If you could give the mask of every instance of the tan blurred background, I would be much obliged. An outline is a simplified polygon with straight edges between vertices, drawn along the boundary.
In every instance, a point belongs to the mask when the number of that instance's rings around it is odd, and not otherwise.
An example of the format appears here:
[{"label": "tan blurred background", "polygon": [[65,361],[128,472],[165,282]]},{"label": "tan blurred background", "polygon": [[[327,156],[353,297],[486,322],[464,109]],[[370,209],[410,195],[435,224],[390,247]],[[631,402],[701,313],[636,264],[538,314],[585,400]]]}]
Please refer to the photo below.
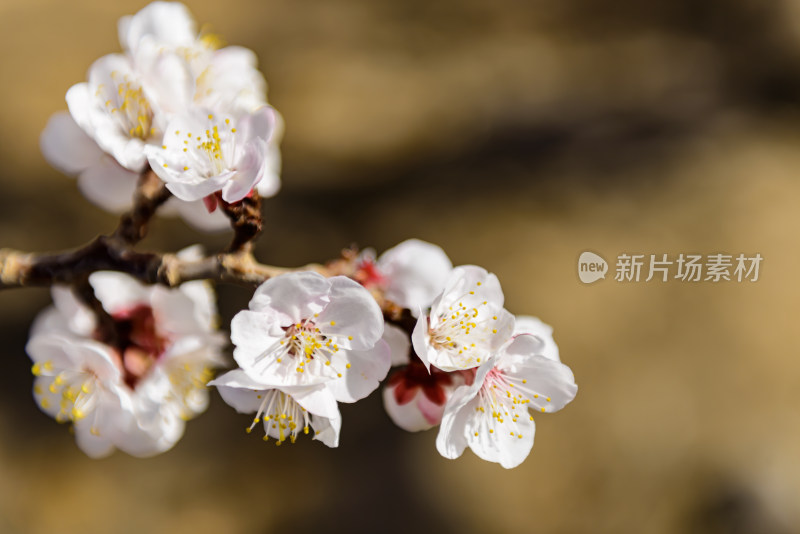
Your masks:
[{"label": "tan blurred background", "polygon": [[[190,2],[194,15],[229,41],[255,49],[270,86],[269,98],[285,119],[283,192],[265,203],[266,230],[257,248],[261,260],[287,266],[325,260],[353,242],[383,250],[410,236],[437,242],[459,263],[478,263],[500,276],[511,312],[535,314],[554,326],[564,362],[573,367],[580,389],[576,400],[558,415],[538,417],[537,445],[525,463],[511,472],[467,454],[453,462],[438,457],[434,431],[410,435],[391,426],[376,393],[356,406],[345,406],[341,446],[335,450],[307,441],[278,449],[243,431],[248,420],[213,398],[210,411],[188,425],[186,436],[172,451],[147,461],[118,454],[97,462],[83,456],[66,430],[38,411],[30,396],[32,379],[24,347],[31,319],[49,302],[45,289],[0,293],[0,332],[7,365],[0,377],[0,533],[335,532],[800,533],[800,292],[797,230],[800,219],[800,1],[712,0],[347,1],[231,0]],[[0,245],[44,251],[74,246],[114,227],[116,218],[89,206],[69,180],[47,166],[38,150],[38,135],[50,114],[65,108],[64,94],[98,56],[118,50],[115,20],[142,7],[144,2],[4,0],[0,3],[0,184]],[[575,261],[588,248],[613,261],[619,253],[760,253],[764,258],[758,283],[718,283],[579,283]],[[160,220],[143,246],[170,250],[200,241],[213,250],[226,244],[227,236],[203,237],[176,221]],[[249,299],[243,289],[220,289],[224,322]]]}]

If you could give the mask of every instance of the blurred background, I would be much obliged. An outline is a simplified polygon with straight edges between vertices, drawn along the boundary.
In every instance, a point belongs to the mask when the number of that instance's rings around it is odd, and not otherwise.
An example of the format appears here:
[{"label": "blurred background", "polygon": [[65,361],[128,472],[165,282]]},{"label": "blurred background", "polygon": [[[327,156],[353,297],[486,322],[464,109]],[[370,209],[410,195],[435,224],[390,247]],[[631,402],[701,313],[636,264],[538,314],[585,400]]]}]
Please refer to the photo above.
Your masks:
[{"label": "blurred background", "polygon": [[[499,275],[510,311],[535,315],[554,326],[563,361],[573,369],[580,389],[576,400],[557,415],[537,417],[536,445],[526,462],[510,472],[467,453],[457,461],[444,460],[435,450],[435,431],[409,435],[391,425],[377,392],[356,405],[345,405],[341,446],[333,451],[309,439],[278,449],[243,431],[250,418],[235,413],[214,394],[209,412],[190,423],[175,449],[144,461],[119,453],[98,462],[83,456],[65,427],[56,424],[32,403],[30,363],[24,351],[29,323],[50,300],[43,288],[0,292],[0,332],[6,365],[0,377],[0,533],[281,532],[800,533],[800,291],[797,234],[800,217],[800,0],[583,0],[347,1],[231,0],[189,2],[196,19],[235,44],[255,49],[269,84],[269,100],[285,117],[283,190],[264,202],[265,229],[256,253],[263,262],[290,266],[329,259],[354,242],[381,251],[411,236],[441,244],[456,264],[477,263]],[[100,55],[118,51],[116,20],[145,6],[139,1],[1,0],[0,5],[0,246],[43,252],[75,246],[114,228],[117,220],[82,199],[73,181],[50,168],[39,153],[38,136],[51,113],[65,109],[64,94]],[[578,281],[576,263],[583,250],[593,250],[613,263],[618,254],[762,254],[759,281],[719,283]],[[170,251],[198,241],[214,251],[226,245],[229,235],[203,236],[176,220],[159,219],[142,247]],[[219,288],[223,324],[250,299],[244,288]]]}]

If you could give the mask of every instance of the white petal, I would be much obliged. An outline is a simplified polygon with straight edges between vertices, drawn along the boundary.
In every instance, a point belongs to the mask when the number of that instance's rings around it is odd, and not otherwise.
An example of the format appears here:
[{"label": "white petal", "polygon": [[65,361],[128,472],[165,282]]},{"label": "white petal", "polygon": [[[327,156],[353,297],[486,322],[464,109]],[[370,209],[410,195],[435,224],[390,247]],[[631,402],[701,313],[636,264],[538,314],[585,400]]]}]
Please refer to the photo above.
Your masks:
[{"label": "white petal", "polygon": [[487,374],[493,367],[493,362],[487,362],[477,369],[473,384],[458,387],[446,404],[436,441],[437,450],[443,456],[450,459],[455,459],[462,454],[467,445],[466,429],[478,403],[477,395]]},{"label": "white petal", "polygon": [[88,337],[92,337],[96,324],[96,319],[94,314],[91,310],[78,300],[71,288],[62,286],[52,286],[51,293],[55,307],[61,315],[67,322],[69,330],[72,333]]},{"label": "white petal", "polygon": [[114,441],[118,448],[131,455],[138,457],[149,457],[166,451],[173,447],[182,436],[185,428],[185,421],[179,416],[180,412],[166,402],[171,390],[168,377],[162,373],[151,373],[137,385],[136,389],[131,395],[131,417],[118,420],[119,437]]},{"label": "white petal", "polygon": [[86,82],[73,85],[67,90],[66,99],[70,114],[75,122],[85,133],[89,137],[96,141],[92,136],[93,130],[93,126],[91,122],[91,108],[94,104],[90,94],[89,86]]},{"label": "white petal", "polygon": [[147,161],[143,151],[145,144],[143,140],[137,137],[131,137],[128,131],[122,125],[119,119],[106,105],[106,98],[117,98],[115,88],[119,79],[128,78],[132,84],[138,84],[138,78],[128,57],[118,54],[110,54],[100,58],[93,63],[89,71],[89,83],[75,85],[68,90],[66,98],[70,113],[77,123],[99,146],[102,150],[110,154],[124,167],[135,172],[141,172]]},{"label": "white petal", "polygon": [[120,213],[130,208],[133,203],[133,198],[137,185],[139,174],[121,167],[113,158],[108,155],[104,155],[82,172],[78,180],[78,186],[84,196],[96,205],[111,212]]},{"label": "white petal", "polygon": [[227,171],[222,174],[207,178],[198,175],[195,170],[190,168],[185,171],[176,171],[169,167],[164,167],[164,163],[159,163],[160,159],[156,156],[149,159],[156,173],[167,185],[167,189],[178,198],[185,201],[200,201],[205,197],[221,190],[230,179],[235,176],[235,171]]},{"label": "white petal", "polygon": [[449,307],[462,302],[467,309],[478,307],[485,301],[496,307],[501,308],[504,301],[504,296],[497,277],[493,274],[480,267],[471,265],[455,267],[447,279],[442,295],[434,305],[436,313],[432,310],[431,314],[447,313]]},{"label": "white petal", "polygon": [[515,322],[515,316],[504,309],[501,309],[496,312],[497,319],[492,321],[493,330],[497,333],[493,333],[489,343],[489,347],[493,352],[498,350],[510,340],[513,334]]},{"label": "white petal", "polygon": [[258,142],[254,141],[246,144],[242,148],[242,157],[237,163],[236,172],[224,185],[222,189],[222,199],[230,203],[237,202],[241,200],[251,193],[263,175],[264,154],[266,150],[266,146],[265,142]]},{"label": "white petal", "polygon": [[411,337],[414,349],[416,354],[429,371],[430,369],[431,361],[436,361],[438,354],[435,348],[431,346],[428,340],[428,317],[422,314],[418,319]]},{"label": "white petal", "polygon": [[247,370],[255,366],[261,355],[280,344],[284,337],[281,327],[280,316],[266,312],[256,312],[248,310],[242,310],[235,315],[231,323],[231,339],[236,348],[234,352],[234,357],[239,365]]},{"label": "white petal", "polygon": [[178,53],[166,53],[160,45],[150,40],[145,40],[137,53],[136,59],[144,80],[143,87],[148,101],[156,107],[158,112],[165,114],[184,113],[191,106],[195,89],[195,80],[187,60]]},{"label": "white petal", "polygon": [[269,106],[265,106],[243,117],[239,123],[239,134],[244,139],[248,141],[257,139],[266,142],[270,141],[271,136],[276,126],[276,112]]},{"label": "white petal", "polygon": [[[429,401],[420,387],[412,400],[404,404],[399,404],[395,396],[396,386],[386,386],[383,391],[383,399],[385,410],[395,424],[406,431],[413,432],[423,431],[431,428],[440,422],[443,414],[444,406],[439,406]],[[436,407],[436,412],[430,409]],[[434,418],[434,423],[429,419]]]},{"label": "white petal", "polygon": [[327,418],[336,418],[340,417],[337,401],[330,389],[321,385],[316,387],[296,388],[285,388],[285,391],[290,394],[297,402],[301,406],[311,413],[320,416]]},{"label": "white petal", "polygon": [[272,309],[286,317],[289,323],[302,321],[322,311],[325,305],[330,302],[331,282],[317,273],[306,271],[303,272],[288,273],[269,279],[258,287],[249,305],[251,310],[261,310]]},{"label": "white petal", "polygon": [[420,240],[410,239],[384,252],[378,260],[378,267],[387,280],[386,297],[403,307],[415,311],[419,308],[427,308],[442,291],[453,268],[451,261],[440,247]]},{"label": "white petal", "polygon": [[74,426],[76,442],[78,446],[85,454],[91,458],[97,459],[109,456],[115,449],[114,445],[109,438],[105,436],[105,432],[98,435],[93,434],[92,429],[92,424],[80,422]]},{"label": "white petal", "polygon": [[102,303],[105,310],[112,314],[142,304],[150,305],[150,291],[147,287],[126,274],[109,271],[100,271],[91,274],[89,280],[98,299]]},{"label": "white petal", "polygon": [[46,414],[55,419],[61,411],[60,404],[63,396],[60,391],[53,392],[49,389],[53,382],[53,376],[37,376],[34,381],[33,393],[37,406]]},{"label": "white petal", "polygon": [[152,306],[155,320],[160,330],[171,333],[176,337],[195,335],[202,335],[208,331],[209,324],[207,316],[201,315],[209,310],[205,302],[206,310],[201,312],[196,311],[196,303],[188,294],[178,289],[172,289],[156,286],[150,289],[150,299]]},{"label": "white petal", "polygon": [[69,175],[76,175],[99,161],[103,153],[97,145],[77,124],[68,112],[63,111],[53,114],[48,121],[40,137],[40,147],[45,158],[53,167]]},{"label": "white petal", "polygon": [[404,330],[390,323],[386,323],[384,329],[383,340],[389,345],[391,352],[391,366],[405,365],[410,362],[409,352],[411,348],[410,338]]},{"label": "white petal", "polygon": [[474,396],[468,399],[464,398],[465,392],[459,390],[468,386],[457,389],[450,401],[457,404],[458,409],[446,406],[436,441],[437,450],[444,458],[453,459],[460,457],[467,445],[466,428],[473,411],[477,405],[477,400]]},{"label": "white petal", "polygon": [[[364,398],[377,388],[380,383],[386,376],[391,365],[390,347],[381,339],[373,348],[363,351],[340,351],[331,357],[332,364],[343,376],[327,383],[338,401],[352,403]],[[347,362],[352,367],[346,368]]]},{"label": "white petal", "polygon": [[538,354],[557,361],[560,361],[558,345],[555,342],[552,334],[553,328],[535,317],[531,316],[517,315],[515,319],[514,334],[532,334],[539,338],[544,344],[543,348]]},{"label": "white petal", "polygon": [[[280,179],[281,165],[281,155],[278,143],[281,134],[274,131],[266,150],[263,175],[257,186],[258,193],[263,198],[273,197],[280,189],[281,183]],[[276,118],[278,121],[275,127],[275,131],[283,131],[282,120],[276,111]]]},{"label": "white petal", "polygon": [[205,70],[198,80],[196,103],[211,109],[222,110],[238,115],[250,113],[259,108],[266,105],[266,83],[263,77],[256,67],[257,61],[255,54],[251,50],[234,46],[230,46],[214,51],[210,58],[210,62]]},{"label": "white petal", "polygon": [[165,46],[177,47],[182,46],[190,46],[194,43],[197,33],[194,22],[188,9],[182,4],[178,2],[152,2],[134,15],[122,17],[118,24],[120,43],[124,50],[133,52],[137,49],[140,39],[149,38]]},{"label": "white petal", "polygon": [[68,319],[54,306],[50,306],[38,313],[32,324],[29,337],[32,338],[36,336],[45,335],[71,336],[75,334],[71,329]]},{"label": "white petal", "polygon": [[[517,422],[512,424],[508,419],[502,424],[494,425],[490,414],[476,412],[473,407],[472,414],[466,425],[466,438],[469,446],[477,456],[487,461],[499,463],[505,468],[509,469],[517,466],[523,462],[530,452],[534,443],[535,427],[533,419],[526,416],[520,417]],[[489,433],[490,428],[495,431]]]},{"label": "white petal", "polygon": [[259,382],[254,380],[240,369],[236,369],[228,372],[214,380],[210,381],[208,385],[217,387],[218,391],[225,402],[232,407],[239,413],[252,413],[257,411],[262,401],[259,395],[262,395],[266,387]]},{"label": "white petal", "polygon": [[282,326],[288,326],[281,323],[282,315],[271,313],[271,310],[260,311],[242,310],[235,315],[231,323],[231,339],[236,347],[244,347],[262,351],[285,337]]},{"label": "white petal", "polygon": [[67,336],[42,334],[31,338],[26,345],[26,351],[34,362],[51,362],[53,371],[49,373],[45,370],[43,373],[54,375],[60,370],[81,371],[89,370],[96,375],[98,379],[104,382],[113,383],[117,382],[120,376],[119,369],[109,347],[94,340]]},{"label": "white petal", "polygon": [[573,400],[577,392],[577,388],[572,371],[566,365],[538,354],[542,346],[541,340],[532,335],[518,335],[513,341],[498,357],[497,366],[503,373],[526,382],[517,386],[531,401],[529,405],[535,412],[552,412],[557,411]]},{"label": "white petal", "polygon": [[337,414],[337,417],[328,418],[320,416],[312,417],[311,424],[315,432],[314,439],[320,441],[329,447],[334,448],[338,446],[342,420],[340,415]]},{"label": "white petal", "polygon": [[[193,281],[185,283],[180,286],[179,290],[189,297],[192,301],[194,305],[194,313],[196,321],[207,330],[215,330],[217,323],[217,317],[216,298],[213,287],[208,281]],[[181,258],[181,253],[178,253],[178,257]]]},{"label": "white petal", "polygon": [[380,308],[373,297],[363,286],[348,278],[341,276],[336,276],[329,279],[331,285],[330,302],[318,316],[316,323],[322,334],[329,336],[341,336],[350,338],[350,347],[357,350],[365,350],[371,348],[383,336],[384,322]]}]

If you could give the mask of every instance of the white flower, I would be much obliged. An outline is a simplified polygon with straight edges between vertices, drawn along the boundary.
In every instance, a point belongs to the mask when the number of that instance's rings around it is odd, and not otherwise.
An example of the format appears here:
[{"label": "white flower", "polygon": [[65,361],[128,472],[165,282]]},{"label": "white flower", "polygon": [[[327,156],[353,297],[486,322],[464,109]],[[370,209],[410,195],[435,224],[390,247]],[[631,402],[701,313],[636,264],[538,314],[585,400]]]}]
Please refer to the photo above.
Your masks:
[{"label": "white flower", "polygon": [[147,144],[159,142],[163,133],[164,119],[143,87],[142,82],[131,61],[126,55],[110,54],[95,61],[89,69],[88,82],[76,84],[68,90],[66,98],[70,113],[75,121],[89,137],[93,139],[102,150],[113,156],[122,167],[135,172],[142,172],[147,161],[143,150]]},{"label": "white flower", "polygon": [[402,307],[409,309],[416,317],[420,309],[427,309],[442,290],[453,268],[452,263],[442,249],[436,245],[415,239],[409,239],[385,251],[376,261],[372,253],[363,254],[357,266],[356,279],[369,289],[375,287],[382,290],[387,298]]},{"label": "white flower", "polygon": [[203,282],[190,282],[177,289],[144,286],[126,275],[114,272],[96,272],[89,277],[98,299],[115,322],[117,338],[112,345],[105,342],[93,313],[66,288],[53,287],[54,305],[41,313],[33,326],[27,350],[34,363],[33,371],[36,376],[34,393],[44,411],[62,422],[73,421],[78,445],[90,456],[97,457],[111,453],[115,447],[136,456],[149,456],[170,449],[183,434],[184,421],[205,410],[209,399],[205,385],[210,376],[210,369],[221,363],[220,350],[225,341],[214,330],[215,312],[212,294]]},{"label": "white flower", "polygon": [[338,276],[327,279],[314,272],[299,272],[280,275],[267,281],[258,288],[249,304],[249,309],[237,313],[231,324],[231,338],[235,346],[234,359],[250,377],[262,384],[279,387],[325,384],[339,402],[355,402],[371,393],[388,372],[391,359],[389,347],[382,339],[384,324],[380,309],[368,291],[349,278]]},{"label": "white flower", "polygon": [[257,59],[253,52],[245,48],[234,46],[219,48],[220,39],[213,34],[199,33],[188,9],[182,4],[175,2],[153,2],[134,15],[121,18],[118,27],[121,47],[131,57],[149,86],[154,88],[169,109],[176,112],[184,111],[192,106],[211,109],[216,112],[237,115],[251,112],[266,105],[266,82],[257,68]]},{"label": "white flower", "polygon": [[534,443],[535,423],[529,409],[536,413],[548,413],[558,411],[575,397],[577,389],[571,369],[556,360],[543,356],[544,343],[535,336],[522,334],[517,336],[497,354],[495,359],[490,360],[477,369],[473,383],[458,388],[447,403],[436,442],[438,451],[447,458],[453,459],[459,457],[468,445],[481,459],[499,463],[506,468],[516,467],[527,457]]},{"label": "white flower", "polygon": [[428,314],[420,315],[412,336],[413,346],[420,359],[428,368],[432,365],[444,371],[451,371],[476,367],[482,364],[510,339],[514,324],[514,317],[503,308],[504,297],[496,276],[477,266],[461,266],[455,268],[447,279],[442,293],[434,301]]},{"label": "white flower", "polygon": [[227,202],[237,202],[249,194],[264,176],[267,168],[267,145],[274,126],[274,118],[271,108],[262,108],[253,114],[245,116],[239,121],[209,113],[191,116],[179,116],[170,121],[161,148],[147,147],[146,152],[152,168],[161,179],[165,181],[169,190],[181,200],[192,201],[200,200],[219,191],[223,200]]},{"label": "white flower", "polygon": [[252,423],[246,430],[250,433],[256,424],[263,422],[265,433],[264,440],[268,441],[269,437],[275,438],[277,446],[287,439],[294,443],[298,434],[309,434],[310,429],[314,429],[314,439],[319,440],[329,447],[337,447],[341,425],[341,418],[336,400],[330,390],[323,385],[309,386],[290,386],[276,387],[263,384],[255,380],[238,368],[208,383],[217,387],[224,401],[241,413],[256,413]]},{"label": "white flower", "polygon": [[[146,169],[147,160],[144,149],[148,145],[163,146],[164,125],[176,114],[183,115],[206,109],[238,120],[266,106],[266,83],[257,68],[256,58],[252,51],[239,47],[218,48],[219,39],[209,34],[198,34],[195,23],[185,6],[179,3],[153,2],[135,15],[122,18],[119,23],[120,40],[125,53],[103,56],[90,67],[88,82],[75,85],[67,92],[67,102],[74,123],[59,115],[51,119],[41,138],[42,151],[53,166],[70,175],[79,175],[78,187],[92,202],[112,212],[122,212],[130,207],[139,174]],[[278,147],[282,132],[282,120],[272,109],[274,126],[266,144],[256,159],[251,152],[243,156],[248,163],[258,159],[262,164],[256,188],[262,197],[274,196],[280,187],[280,153]],[[222,212],[209,212],[200,200],[191,201],[169,201],[161,213],[178,214],[199,229],[209,231],[222,230],[230,225]]]},{"label": "white flower", "polygon": [[560,361],[559,350],[557,345],[553,337],[553,328],[535,317],[531,316],[515,315],[514,335],[523,334],[530,334],[536,336],[543,344],[539,352],[543,356],[556,361]]}]

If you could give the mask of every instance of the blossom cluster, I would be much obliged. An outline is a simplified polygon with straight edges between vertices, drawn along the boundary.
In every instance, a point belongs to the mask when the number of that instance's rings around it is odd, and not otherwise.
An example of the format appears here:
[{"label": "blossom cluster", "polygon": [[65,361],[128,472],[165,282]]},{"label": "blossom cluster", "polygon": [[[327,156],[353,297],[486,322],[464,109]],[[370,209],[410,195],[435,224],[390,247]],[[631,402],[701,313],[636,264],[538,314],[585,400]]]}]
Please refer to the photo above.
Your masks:
[{"label": "blossom cluster", "polygon": [[[33,362],[34,396],[42,410],[62,423],[71,422],[80,448],[91,457],[105,456],[117,448],[136,456],[149,456],[169,450],[181,437],[187,420],[205,411],[208,401],[207,383],[216,368],[224,364],[222,349],[227,342],[217,329],[214,296],[207,282],[189,282],[176,289],[143,285],[123,273],[104,271],[91,274],[89,281],[99,301],[114,323],[115,339],[109,339],[93,312],[66,287],[52,287],[54,305],[41,312],[34,322],[26,349]],[[183,256],[190,256],[196,251],[186,250]]]},{"label": "blossom cluster", "polygon": [[219,36],[200,32],[186,7],[181,3],[153,2],[134,15],[123,17],[117,24],[122,53],[107,54],[94,62],[89,69],[87,81],[72,86],[65,95],[69,111],[55,114],[48,123],[40,139],[43,154],[52,165],[67,174],[78,175],[78,187],[96,205],[117,213],[130,208],[139,175],[150,168],[164,181],[174,197],[164,211],[177,213],[200,230],[217,230],[227,227],[227,220],[216,208],[218,202],[237,202],[256,189],[261,196],[273,196],[279,188],[280,154],[277,147],[282,129],[281,117],[267,104],[265,80],[257,69],[255,53],[239,46],[222,46]]},{"label": "blossom cluster", "polygon": [[414,265],[422,279],[438,281],[439,290],[414,302],[420,312],[412,335],[413,351],[397,355],[393,361],[404,366],[390,376],[383,396],[386,410],[397,425],[409,431],[418,431],[440,426],[436,442],[437,450],[446,458],[458,458],[467,446],[480,457],[508,468],[519,466],[533,447],[535,428],[532,412],[551,413],[559,410],[574,398],[577,389],[571,369],[560,362],[558,349],[552,337],[552,329],[534,317],[516,317],[504,309],[504,296],[497,277],[480,267],[468,265],[450,269],[442,268],[450,262],[439,247],[416,241],[401,243],[407,265]]},{"label": "blossom cluster", "polygon": [[[338,276],[327,279],[313,272],[289,273],[266,281],[255,293],[248,310],[241,311],[232,319],[231,332],[237,368],[210,383],[218,388],[224,400],[240,412],[256,413],[248,430],[263,422],[266,440],[274,438],[280,443],[312,428],[317,439],[336,447],[342,422],[336,402],[354,402],[368,396],[387,375],[392,364],[397,368],[384,387],[383,398],[387,413],[398,426],[412,432],[440,426],[436,449],[447,458],[458,458],[467,446],[483,459],[511,468],[524,461],[533,446],[535,427],[531,410],[541,413],[556,412],[573,399],[577,390],[571,370],[561,362],[550,328],[534,317],[515,317],[503,308],[504,297],[496,276],[477,266],[454,267],[440,247],[417,240],[409,240],[384,253],[377,261],[369,252],[357,259],[351,277]],[[391,296],[398,305],[415,313],[418,319],[411,335],[384,319],[369,290]]]},{"label": "blossom cluster", "polygon": [[[95,458],[119,449],[135,456],[150,456],[168,450],[182,437],[185,421],[206,410],[209,384],[236,412],[253,414],[246,431],[263,426],[263,440],[281,444],[307,434],[330,447],[338,446],[343,425],[339,404],[363,400],[383,384],[383,403],[390,418],[405,431],[439,428],[435,446],[445,458],[458,458],[468,446],[480,457],[509,468],[519,465],[534,446],[534,414],[556,412],[572,400],[578,390],[571,370],[561,363],[551,328],[532,316],[516,317],[504,308],[504,295],[496,276],[475,265],[455,266],[440,247],[413,238],[377,255],[373,251],[351,252],[315,270],[268,269],[254,260],[250,233],[243,245],[206,258],[195,246],[170,259],[194,264],[190,281],[181,285],[158,269],[154,277],[141,275],[160,256],[130,250],[135,243],[117,243],[113,236],[68,255],[71,267],[86,268],[95,252],[110,254],[98,264],[120,269],[62,273],[51,281],[72,283],[52,286],[53,305],[35,319],[27,349],[33,362],[34,396],[42,410],[60,422],[71,423],[80,449]],[[218,207],[230,212],[247,197],[277,193],[281,119],[265,100],[265,84],[250,50],[220,46],[219,38],[197,31],[185,5],[157,1],[118,23],[122,53],[103,56],[90,67],[88,79],[67,91],[68,112],[53,116],[40,139],[44,154],[57,168],[79,176],[78,185],[90,200],[109,210],[128,209],[137,198],[139,177],[146,173],[171,195],[172,208],[197,227],[211,230],[226,222]],[[231,318],[229,339],[218,330],[214,294],[207,280],[260,282],[247,308]],[[236,368],[215,377],[215,369],[227,366],[223,351],[231,341]],[[261,228],[260,214],[247,212],[254,228]],[[201,265],[216,267],[197,277]],[[143,285],[157,277],[164,285]],[[214,276],[238,261],[237,268]]]}]

